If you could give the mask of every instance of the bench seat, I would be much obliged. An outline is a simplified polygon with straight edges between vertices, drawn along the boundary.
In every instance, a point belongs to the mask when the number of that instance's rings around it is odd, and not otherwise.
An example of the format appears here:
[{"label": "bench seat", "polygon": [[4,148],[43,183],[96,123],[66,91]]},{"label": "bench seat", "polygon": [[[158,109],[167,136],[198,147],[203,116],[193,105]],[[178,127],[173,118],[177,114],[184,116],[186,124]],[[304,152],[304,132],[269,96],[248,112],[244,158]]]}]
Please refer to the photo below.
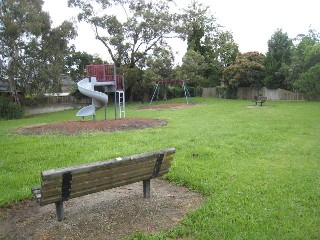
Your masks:
[{"label": "bench seat", "polygon": [[267,97],[259,96],[254,96],[254,99],[252,101],[256,103],[256,106],[259,102],[261,107],[262,105],[267,99]]}]

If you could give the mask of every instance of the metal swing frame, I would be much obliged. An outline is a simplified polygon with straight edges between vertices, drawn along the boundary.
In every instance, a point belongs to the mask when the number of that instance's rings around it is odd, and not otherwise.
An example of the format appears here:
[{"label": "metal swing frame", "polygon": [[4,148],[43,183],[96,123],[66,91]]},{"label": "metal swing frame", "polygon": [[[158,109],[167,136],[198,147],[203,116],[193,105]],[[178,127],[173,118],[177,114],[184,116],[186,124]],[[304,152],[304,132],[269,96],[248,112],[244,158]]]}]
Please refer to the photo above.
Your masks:
[{"label": "metal swing frame", "polygon": [[150,107],[157,92],[157,99],[158,99],[160,88],[160,84],[163,83],[174,83],[181,84],[185,95],[187,106],[189,103],[189,99],[187,98],[190,98],[190,103],[191,101],[191,96],[189,92],[186,84],[184,80],[160,80],[156,82],[156,86],[153,93],[151,100],[149,104]]}]

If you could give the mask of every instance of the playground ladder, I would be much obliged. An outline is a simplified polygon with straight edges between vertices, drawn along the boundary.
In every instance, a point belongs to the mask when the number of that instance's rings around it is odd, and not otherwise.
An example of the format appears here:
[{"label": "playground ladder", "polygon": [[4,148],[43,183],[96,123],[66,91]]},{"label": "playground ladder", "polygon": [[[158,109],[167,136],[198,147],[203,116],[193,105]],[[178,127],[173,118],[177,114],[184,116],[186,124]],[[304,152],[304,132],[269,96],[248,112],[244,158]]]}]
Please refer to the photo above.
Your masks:
[{"label": "playground ladder", "polygon": [[118,96],[119,110],[120,118],[125,117],[125,98],[124,91],[120,90],[122,91],[116,91],[118,92]]}]

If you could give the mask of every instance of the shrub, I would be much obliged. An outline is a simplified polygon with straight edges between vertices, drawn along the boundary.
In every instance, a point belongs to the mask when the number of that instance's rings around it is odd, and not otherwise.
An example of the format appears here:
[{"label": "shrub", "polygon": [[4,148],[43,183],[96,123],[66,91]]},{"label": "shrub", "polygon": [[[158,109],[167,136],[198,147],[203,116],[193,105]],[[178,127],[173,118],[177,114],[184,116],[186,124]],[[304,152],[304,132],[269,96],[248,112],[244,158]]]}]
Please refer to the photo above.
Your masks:
[{"label": "shrub", "polygon": [[9,100],[8,98],[0,97],[0,118],[9,119],[18,119],[23,117],[25,112],[23,107]]}]

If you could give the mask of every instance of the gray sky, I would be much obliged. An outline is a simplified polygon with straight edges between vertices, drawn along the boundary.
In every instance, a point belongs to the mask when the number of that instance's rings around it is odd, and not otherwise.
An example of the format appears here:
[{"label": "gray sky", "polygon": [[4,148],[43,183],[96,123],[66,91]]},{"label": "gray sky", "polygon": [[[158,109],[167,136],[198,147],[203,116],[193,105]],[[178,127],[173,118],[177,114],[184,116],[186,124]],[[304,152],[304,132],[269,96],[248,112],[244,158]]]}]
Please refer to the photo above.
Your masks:
[{"label": "gray sky", "polygon": [[[264,53],[267,51],[267,42],[278,28],[282,28],[283,32],[287,32],[289,37],[293,38],[300,33],[307,33],[310,26],[320,32],[320,13],[319,15],[320,4],[320,0],[306,0],[302,1],[294,0],[228,0],[197,0],[201,3],[210,6],[210,10],[217,19],[217,22],[225,27],[225,30],[232,32],[235,41],[239,46],[241,52],[256,51]],[[98,54],[104,59],[109,59],[106,49],[98,40],[95,40],[91,27],[84,23],[78,25],[78,36],[74,43],[78,51],[85,51],[91,54]],[[77,15],[77,10],[67,8],[67,0],[44,0],[44,10],[49,12],[54,25],[58,25],[64,20],[69,20]],[[178,40],[171,43],[174,52],[178,52],[175,60],[180,63],[182,57],[186,50],[186,44]],[[179,7],[186,7],[191,0],[175,0]]]}]

